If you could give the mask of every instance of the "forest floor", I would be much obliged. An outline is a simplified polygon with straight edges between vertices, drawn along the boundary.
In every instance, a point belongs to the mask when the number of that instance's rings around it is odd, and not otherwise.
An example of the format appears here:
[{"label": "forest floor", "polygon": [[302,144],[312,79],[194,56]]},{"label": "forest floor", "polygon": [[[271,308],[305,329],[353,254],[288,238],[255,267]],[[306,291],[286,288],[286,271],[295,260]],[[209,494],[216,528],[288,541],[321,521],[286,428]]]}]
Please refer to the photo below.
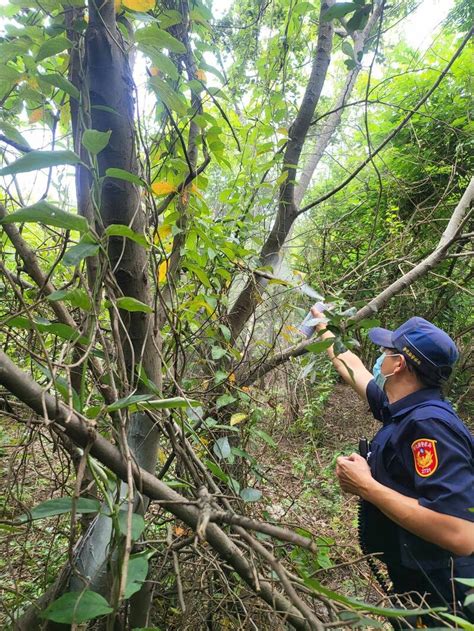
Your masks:
[{"label": "forest floor", "polygon": [[[337,382],[327,400],[311,421],[312,427],[302,431],[297,423],[282,430],[280,422],[269,423],[268,430],[276,444],[276,449],[265,444],[256,455],[266,474],[266,484],[262,486],[264,510],[260,513],[263,518],[272,519],[293,528],[300,528],[310,532],[320,547],[321,552],[313,562],[313,576],[327,588],[367,602],[380,604],[386,596],[379,585],[375,583],[367,563],[363,560],[358,541],[358,498],[341,493],[335,473],[335,459],[342,454],[348,455],[357,450],[360,437],[372,438],[380,424],[372,417],[367,404],[363,403],[350,387]],[[311,555],[303,555],[301,560],[307,570]],[[384,606],[389,606],[385,600]]]}]

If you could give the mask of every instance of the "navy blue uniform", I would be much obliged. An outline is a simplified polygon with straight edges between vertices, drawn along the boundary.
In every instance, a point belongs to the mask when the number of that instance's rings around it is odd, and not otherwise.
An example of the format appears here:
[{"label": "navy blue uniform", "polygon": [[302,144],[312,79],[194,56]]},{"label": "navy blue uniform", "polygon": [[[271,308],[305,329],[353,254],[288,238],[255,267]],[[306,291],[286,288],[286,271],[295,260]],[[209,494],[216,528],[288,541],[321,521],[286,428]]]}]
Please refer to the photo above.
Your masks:
[{"label": "navy blue uniform", "polygon": [[[390,405],[384,392],[372,380],[367,387],[367,397],[372,414],[384,424],[372,441],[368,460],[373,477],[382,484],[406,496],[418,499],[419,504],[434,511],[474,522],[474,492],[474,438],[448,403],[444,401],[438,389],[422,389]],[[395,592],[416,591],[422,593],[429,592],[428,602],[433,606],[452,604],[454,588],[456,600],[462,603],[469,588],[451,580],[452,576],[463,578],[474,578],[474,556],[460,557],[420,538],[397,525],[369,502],[363,502],[362,536],[368,552],[382,552]]]}]

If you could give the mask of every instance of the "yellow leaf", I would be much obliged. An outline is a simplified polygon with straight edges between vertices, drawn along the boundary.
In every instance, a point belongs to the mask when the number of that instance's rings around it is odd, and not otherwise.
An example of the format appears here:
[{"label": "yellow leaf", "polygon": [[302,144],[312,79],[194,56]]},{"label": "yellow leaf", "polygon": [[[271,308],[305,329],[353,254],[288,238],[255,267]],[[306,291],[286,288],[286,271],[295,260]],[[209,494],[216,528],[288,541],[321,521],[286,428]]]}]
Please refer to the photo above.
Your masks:
[{"label": "yellow leaf", "polygon": [[38,80],[34,77],[28,77],[27,82],[27,83],[31,88],[35,90],[39,89],[39,84]]},{"label": "yellow leaf", "polygon": [[135,11],[144,12],[151,10],[155,7],[155,0],[123,0],[122,4],[127,8]]},{"label": "yellow leaf", "polygon": [[197,78],[201,81],[204,82],[205,82],[207,78],[206,75],[205,71],[201,69],[198,69],[196,73]]},{"label": "yellow leaf", "polygon": [[166,463],[167,459],[167,455],[165,451],[161,448],[158,448],[158,459],[161,465],[163,465]]},{"label": "yellow leaf", "polygon": [[164,181],[159,181],[161,182],[156,182],[151,185],[151,188],[154,194],[159,195],[166,195],[177,190],[175,185],[171,184],[170,182]]},{"label": "yellow leaf", "polygon": [[40,121],[43,117],[43,110],[42,108],[38,108],[30,112],[28,119],[30,123],[35,123]]},{"label": "yellow leaf", "polygon": [[171,235],[171,225],[169,224],[162,224],[158,230],[155,234],[154,240],[155,244],[159,244],[163,241],[165,241],[167,237]]},{"label": "yellow leaf", "polygon": [[231,375],[230,373],[228,379],[230,383],[235,383],[236,379],[235,373],[232,372]]},{"label": "yellow leaf", "polygon": [[155,76],[159,75],[159,69],[153,66],[150,69],[150,74],[151,76]]},{"label": "yellow leaf", "polygon": [[170,260],[166,259],[158,266],[157,275],[158,283],[163,283],[166,279],[167,274],[169,265],[169,261]]},{"label": "yellow leaf", "polygon": [[230,421],[230,425],[233,426],[247,419],[248,415],[243,413],[237,413],[232,415]]}]

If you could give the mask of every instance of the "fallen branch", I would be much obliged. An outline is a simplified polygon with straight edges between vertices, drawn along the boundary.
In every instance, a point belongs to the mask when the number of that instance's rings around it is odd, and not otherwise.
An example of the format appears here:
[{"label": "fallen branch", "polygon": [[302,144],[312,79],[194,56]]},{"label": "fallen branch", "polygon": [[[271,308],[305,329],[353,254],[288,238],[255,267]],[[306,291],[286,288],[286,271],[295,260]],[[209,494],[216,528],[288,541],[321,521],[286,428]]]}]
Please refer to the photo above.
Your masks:
[{"label": "fallen branch", "polygon": [[[119,450],[97,432],[95,424],[87,421],[43,389],[13,363],[6,354],[0,351],[0,383],[32,409],[47,420],[53,430],[59,434],[64,433],[82,448],[89,447],[92,455],[125,482],[128,478],[128,465]],[[205,534],[207,541],[226,563],[232,566],[241,578],[266,602],[297,629],[305,630],[315,627],[307,623],[292,602],[280,593],[274,590],[274,586],[262,576],[255,577],[254,569],[231,539],[214,523],[208,523]],[[152,475],[132,462],[132,471],[134,482],[150,499],[165,500],[169,511],[194,530],[199,526],[200,510],[192,503]]]}]

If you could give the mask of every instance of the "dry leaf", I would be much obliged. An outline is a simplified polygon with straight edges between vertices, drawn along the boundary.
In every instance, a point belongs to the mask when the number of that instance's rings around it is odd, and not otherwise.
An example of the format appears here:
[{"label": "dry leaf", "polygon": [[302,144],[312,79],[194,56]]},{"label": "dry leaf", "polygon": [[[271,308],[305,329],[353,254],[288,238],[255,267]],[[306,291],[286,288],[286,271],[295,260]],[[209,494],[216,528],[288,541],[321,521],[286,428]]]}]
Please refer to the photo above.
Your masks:
[{"label": "dry leaf", "polygon": [[201,69],[198,69],[196,73],[197,78],[201,81],[205,83],[207,79],[205,71]]},{"label": "dry leaf", "polygon": [[40,121],[43,117],[43,108],[39,108],[30,112],[28,119],[30,123],[35,123]]},{"label": "dry leaf", "polygon": [[176,537],[181,537],[185,535],[186,533],[186,529],[180,526],[174,526],[173,530]]},{"label": "dry leaf", "polygon": [[228,379],[230,383],[235,383],[236,379],[235,373],[232,372],[231,375],[230,373]]}]

